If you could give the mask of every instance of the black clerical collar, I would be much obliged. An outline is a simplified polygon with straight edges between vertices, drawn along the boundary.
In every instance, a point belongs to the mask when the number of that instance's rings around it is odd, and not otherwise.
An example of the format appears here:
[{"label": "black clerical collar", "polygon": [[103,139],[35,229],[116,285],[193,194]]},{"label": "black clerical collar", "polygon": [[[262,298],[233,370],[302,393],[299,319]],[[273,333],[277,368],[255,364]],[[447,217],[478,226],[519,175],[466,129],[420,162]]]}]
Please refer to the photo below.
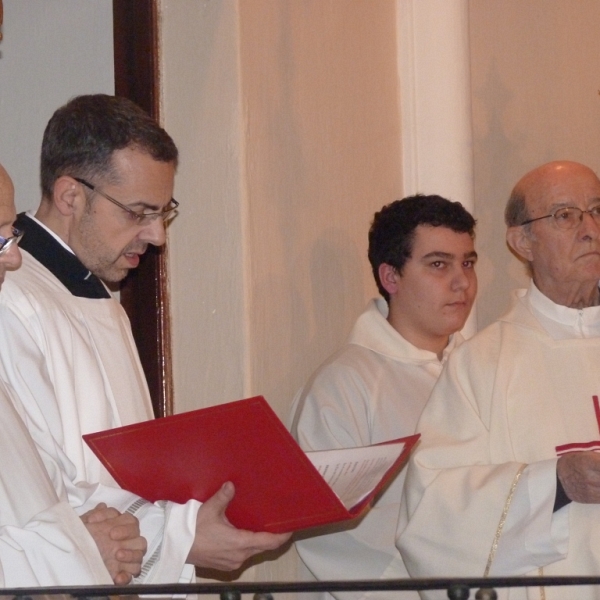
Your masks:
[{"label": "black clerical collar", "polygon": [[15,227],[25,232],[19,246],[30,254],[52,273],[74,296],[93,299],[103,299],[111,297],[109,293],[98,277],[92,274],[80,261],[76,256],[64,247],[47,231],[24,213],[19,214],[15,223]]}]

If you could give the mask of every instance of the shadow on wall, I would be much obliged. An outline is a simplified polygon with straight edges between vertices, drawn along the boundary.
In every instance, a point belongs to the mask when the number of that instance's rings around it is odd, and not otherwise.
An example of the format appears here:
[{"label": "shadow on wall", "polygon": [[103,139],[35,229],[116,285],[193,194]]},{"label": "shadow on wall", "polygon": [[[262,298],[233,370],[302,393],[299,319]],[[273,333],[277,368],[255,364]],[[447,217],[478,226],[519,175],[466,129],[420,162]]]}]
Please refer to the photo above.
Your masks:
[{"label": "shadow on wall", "polygon": [[291,306],[287,350],[291,360],[282,360],[282,364],[289,365],[289,370],[279,374],[277,389],[283,391],[287,389],[288,413],[295,393],[301,388],[318,365],[341,346],[346,340],[354,322],[365,306],[364,258],[360,256],[355,241],[342,230],[332,228],[324,231],[312,246],[309,265],[310,297],[305,290],[296,287],[292,288],[289,299]]},{"label": "shadow on wall", "polygon": [[310,274],[312,301],[315,320],[313,340],[309,341],[304,356],[314,356],[320,349],[323,359],[330,355],[345,341],[356,318],[364,308],[364,295],[365,283],[363,279],[363,265],[366,258],[360,256],[354,240],[341,229],[328,229],[313,245],[310,260]]},{"label": "shadow on wall", "polygon": [[506,110],[515,99],[511,91],[503,85],[496,63],[492,60],[483,86],[473,92],[474,171],[475,209],[478,223],[476,247],[480,258],[477,269],[479,284],[477,311],[479,331],[506,311],[510,302],[510,290],[527,285],[526,269],[510,252],[505,241],[504,209],[512,188],[516,182],[528,169],[526,162],[521,158],[520,149],[527,139],[527,133],[519,131],[516,137],[509,134],[505,120]]}]

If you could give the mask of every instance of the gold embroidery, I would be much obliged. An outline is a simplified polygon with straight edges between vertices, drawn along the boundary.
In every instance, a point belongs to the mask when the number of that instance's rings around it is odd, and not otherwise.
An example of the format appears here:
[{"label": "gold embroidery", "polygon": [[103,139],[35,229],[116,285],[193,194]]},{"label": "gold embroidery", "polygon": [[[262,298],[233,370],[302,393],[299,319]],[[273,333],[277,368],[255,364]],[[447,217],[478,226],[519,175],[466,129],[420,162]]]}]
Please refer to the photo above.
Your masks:
[{"label": "gold embroidery", "polygon": [[[545,592],[545,588],[542,586],[540,586],[540,600],[546,600]],[[540,567],[538,570],[538,575],[541,577],[543,577],[543,567]]]},{"label": "gold embroidery", "polygon": [[507,498],[504,507],[493,541],[484,573],[484,577],[488,577],[493,561],[495,557],[498,545],[511,503],[519,480],[524,470],[527,465],[521,465],[514,478]]}]

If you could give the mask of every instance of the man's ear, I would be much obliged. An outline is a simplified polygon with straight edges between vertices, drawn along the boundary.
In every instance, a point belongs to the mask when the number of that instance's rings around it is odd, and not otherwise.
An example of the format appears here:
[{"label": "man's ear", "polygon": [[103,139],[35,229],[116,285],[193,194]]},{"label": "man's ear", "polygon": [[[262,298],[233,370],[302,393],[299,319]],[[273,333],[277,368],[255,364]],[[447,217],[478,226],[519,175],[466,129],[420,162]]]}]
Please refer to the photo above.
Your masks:
[{"label": "man's ear", "polygon": [[74,214],[83,201],[85,203],[85,196],[83,191],[81,185],[72,178],[68,176],[61,176],[54,182],[52,202],[62,216],[70,216]]},{"label": "man's ear", "polygon": [[395,294],[398,290],[399,284],[399,280],[401,277],[396,268],[386,263],[381,263],[378,270],[379,279],[384,289],[391,295]]},{"label": "man's ear", "polygon": [[521,226],[509,227],[506,234],[506,241],[510,248],[521,258],[528,262],[533,262],[533,255],[531,249],[531,245],[532,238],[529,232],[525,231],[525,227]]}]

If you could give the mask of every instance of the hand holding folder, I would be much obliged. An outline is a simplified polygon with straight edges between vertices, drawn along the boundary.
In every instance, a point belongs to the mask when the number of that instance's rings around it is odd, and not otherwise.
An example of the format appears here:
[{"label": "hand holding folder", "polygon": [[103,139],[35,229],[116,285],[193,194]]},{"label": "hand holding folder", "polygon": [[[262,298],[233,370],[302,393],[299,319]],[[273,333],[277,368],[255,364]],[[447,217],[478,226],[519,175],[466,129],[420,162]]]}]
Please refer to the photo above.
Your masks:
[{"label": "hand holding folder", "polygon": [[[263,397],[255,397],[106,431],[85,435],[84,439],[115,479],[119,485],[151,501],[166,500],[183,503],[192,498],[204,501],[213,496],[227,480],[233,482],[236,492],[225,514],[235,527],[252,531],[287,532],[354,518],[362,514],[376,495],[397,473],[406,461],[411,449],[419,438],[418,434],[383,444],[381,448],[394,450],[390,452],[373,451],[388,457],[365,458],[376,447],[319,452],[322,466],[316,468],[298,445]],[[361,492],[346,507],[318,470],[331,473],[337,468],[335,480],[340,480],[340,474],[354,474],[352,487],[365,479],[369,473],[379,470],[367,493]],[[355,476],[359,467],[365,470],[361,477]],[[326,455],[333,452],[340,456]]]}]

